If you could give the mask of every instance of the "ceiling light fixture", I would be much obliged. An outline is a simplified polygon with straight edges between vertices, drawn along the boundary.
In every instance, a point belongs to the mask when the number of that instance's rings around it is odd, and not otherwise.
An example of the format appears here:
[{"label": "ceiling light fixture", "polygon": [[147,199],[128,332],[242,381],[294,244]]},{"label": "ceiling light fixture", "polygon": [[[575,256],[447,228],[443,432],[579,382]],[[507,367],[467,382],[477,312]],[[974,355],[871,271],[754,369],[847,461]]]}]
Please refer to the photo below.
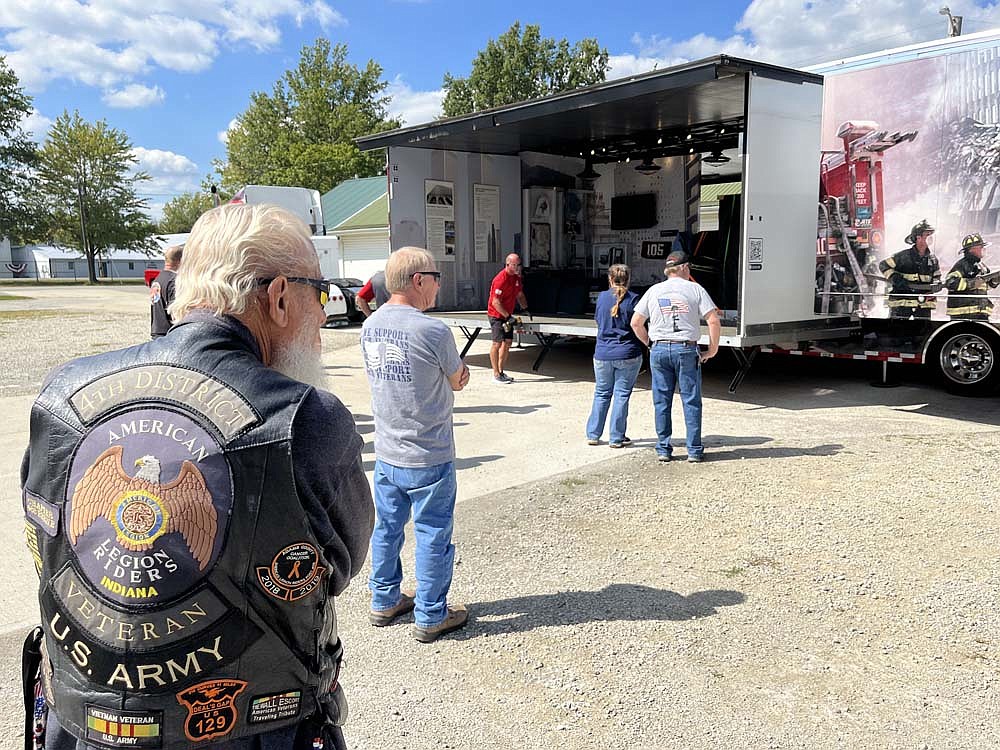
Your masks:
[{"label": "ceiling light fixture", "polygon": [[661,136],[657,141],[657,145],[663,144],[662,143],[663,140]]},{"label": "ceiling light fixture", "polygon": [[578,173],[576,176],[582,180],[594,180],[599,178],[600,174],[595,171],[589,159],[587,160],[585,168],[582,172]]},{"label": "ceiling light fixture", "polygon": [[636,171],[640,172],[641,174],[648,175],[652,174],[660,170],[661,166],[657,164],[653,161],[652,157],[647,155],[640,164],[636,167]]},{"label": "ceiling light fixture", "polygon": [[709,164],[723,164],[729,162],[730,158],[722,153],[722,151],[717,149],[711,152],[710,156],[703,157],[702,161],[703,161]]}]

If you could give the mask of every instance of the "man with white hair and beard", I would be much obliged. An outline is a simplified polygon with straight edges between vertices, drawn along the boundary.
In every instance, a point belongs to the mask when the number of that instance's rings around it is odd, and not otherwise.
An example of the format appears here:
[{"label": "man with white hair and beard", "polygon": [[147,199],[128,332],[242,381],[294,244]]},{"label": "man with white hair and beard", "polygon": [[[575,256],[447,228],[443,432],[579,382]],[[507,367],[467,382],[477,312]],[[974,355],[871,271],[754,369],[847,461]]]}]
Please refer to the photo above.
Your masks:
[{"label": "man with white hair and beard", "polygon": [[41,625],[26,642],[26,728],[44,748],[119,747],[185,748],[203,742],[219,748],[342,748],[346,703],[338,678],[342,654],[333,602],[363,566],[374,521],[373,503],[360,459],[362,443],[349,412],[323,385],[320,332],[328,289],[306,227],[290,213],[273,206],[226,205],[203,214],[187,241],[171,313],[177,323],[166,336],[135,347],[72,361],[50,374],[32,410],[30,441],[21,474],[28,544],[40,576]]}]

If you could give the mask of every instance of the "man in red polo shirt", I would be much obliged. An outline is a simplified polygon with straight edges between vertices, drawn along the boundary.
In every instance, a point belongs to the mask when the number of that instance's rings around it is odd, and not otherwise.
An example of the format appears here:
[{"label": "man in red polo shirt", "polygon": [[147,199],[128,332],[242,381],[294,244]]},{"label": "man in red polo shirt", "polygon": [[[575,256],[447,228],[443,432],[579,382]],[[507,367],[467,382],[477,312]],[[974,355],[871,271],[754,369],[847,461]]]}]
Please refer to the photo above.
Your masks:
[{"label": "man in red polo shirt", "polygon": [[513,326],[503,326],[513,314],[516,302],[520,304],[523,310],[527,313],[527,302],[522,289],[521,268],[521,260],[517,254],[511,253],[506,257],[505,268],[498,273],[492,281],[489,296],[487,310],[491,328],[492,342],[490,357],[495,382],[507,384],[513,382],[513,378],[507,375],[504,370],[513,336]]}]

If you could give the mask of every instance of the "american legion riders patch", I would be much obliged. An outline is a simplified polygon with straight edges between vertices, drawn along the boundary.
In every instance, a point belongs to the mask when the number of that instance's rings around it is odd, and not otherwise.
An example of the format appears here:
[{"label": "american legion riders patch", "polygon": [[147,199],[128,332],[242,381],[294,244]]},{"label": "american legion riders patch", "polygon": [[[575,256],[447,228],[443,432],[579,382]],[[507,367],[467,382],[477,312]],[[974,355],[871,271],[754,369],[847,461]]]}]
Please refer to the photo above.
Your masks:
[{"label": "american legion riders patch", "polygon": [[183,414],[165,409],[147,408],[121,413],[94,426],[81,444],[72,463],[65,515],[69,542],[84,577],[101,596],[115,603],[152,605],[173,601],[194,587],[205,576],[221,552],[233,502],[232,478],[220,445],[210,433]]}]

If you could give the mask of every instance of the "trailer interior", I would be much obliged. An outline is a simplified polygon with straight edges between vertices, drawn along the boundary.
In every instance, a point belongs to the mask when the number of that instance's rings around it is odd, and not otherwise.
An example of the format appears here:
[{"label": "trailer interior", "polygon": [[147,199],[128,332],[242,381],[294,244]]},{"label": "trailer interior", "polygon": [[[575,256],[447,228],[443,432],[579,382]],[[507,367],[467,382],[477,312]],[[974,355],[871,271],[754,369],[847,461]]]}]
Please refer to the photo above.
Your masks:
[{"label": "trailer interior", "polygon": [[412,245],[428,247],[443,272],[439,309],[446,311],[483,311],[490,283],[509,251],[522,254],[525,290],[532,312],[571,331],[575,321],[592,331],[592,301],[605,285],[608,265],[626,262],[632,269],[632,287],[639,292],[663,278],[663,261],[672,248],[683,248],[692,255],[692,272],[723,311],[723,344],[739,350],[767,343],[845,336],[857,328],[849,316],[814,312],[822,76],[723,55],[522,103],[359,138],[361,149],[387,148],[391,249]]}]

